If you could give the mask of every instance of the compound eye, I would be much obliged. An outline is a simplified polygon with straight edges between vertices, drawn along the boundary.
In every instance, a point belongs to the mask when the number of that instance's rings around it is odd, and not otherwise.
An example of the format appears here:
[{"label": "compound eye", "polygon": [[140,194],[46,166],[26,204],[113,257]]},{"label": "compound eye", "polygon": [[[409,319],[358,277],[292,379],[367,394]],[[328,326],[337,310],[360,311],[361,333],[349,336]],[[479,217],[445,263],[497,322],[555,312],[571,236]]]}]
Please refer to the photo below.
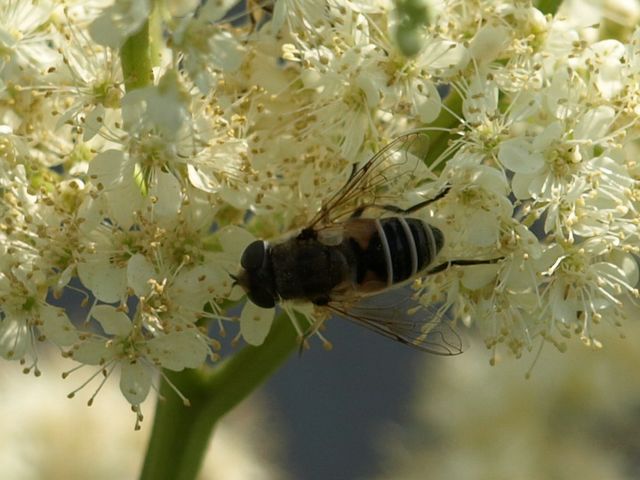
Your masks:
[{"label": "compound eye", "polygon": [[271,308],[275,307],[275,301],[272,295],[269,294],[266,290],[262,289],[254,289],[247,292],[248,299],[259,307],[264,308]]},{"label": "compound eye", "polygon": [[264,241],[259,240],[253,242],[247,246],[241,257],[241,266],[246,270],[256,270],[260,268],[263,264],[266,251]]}]

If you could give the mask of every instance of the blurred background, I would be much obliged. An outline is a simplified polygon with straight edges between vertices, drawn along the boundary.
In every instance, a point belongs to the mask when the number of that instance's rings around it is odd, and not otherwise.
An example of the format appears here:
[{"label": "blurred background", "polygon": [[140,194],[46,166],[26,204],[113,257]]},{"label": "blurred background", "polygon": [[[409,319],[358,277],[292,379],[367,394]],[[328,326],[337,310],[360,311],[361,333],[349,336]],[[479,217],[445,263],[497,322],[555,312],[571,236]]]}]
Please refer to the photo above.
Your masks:
[{"label": "blurred background", "polygon": [[[462,355],[447,358],[423,354],[338,319],[329,322],[326,334],[335,346],[329,353],[316,342],[300,357],[293,355],[285,366],[216,428],[201,479],[247,480],[276,479],[482,479],[491,480],[638,479],[640,474],[640,354],[636,344],[637,326],[627,325],[628,339],[603,338],[604,350],[594,351],[574,342],[564,355],[546,345],[528,380],[524,377],[534,361],[534,355],[518,360],[509,358],[493,367],[488,364],[489,355],[483,345],[473,342]],[[152,422],[153,400],[143,405],[145,416],[142,432],[133,431],[134,417],[120,393],[116,377],[109,380],[91,408],[85,404],[95,387],[90,386],[71,400],[65,395],[88,377],[88,370],[64,381],[59,376],[63,368],[54,357],[40,359],[44,374],[39,378],[23,376],[15,363],[0,362],[0,418],[5,434],[0,439],[0,471],[3,479],[136,479]]]}]

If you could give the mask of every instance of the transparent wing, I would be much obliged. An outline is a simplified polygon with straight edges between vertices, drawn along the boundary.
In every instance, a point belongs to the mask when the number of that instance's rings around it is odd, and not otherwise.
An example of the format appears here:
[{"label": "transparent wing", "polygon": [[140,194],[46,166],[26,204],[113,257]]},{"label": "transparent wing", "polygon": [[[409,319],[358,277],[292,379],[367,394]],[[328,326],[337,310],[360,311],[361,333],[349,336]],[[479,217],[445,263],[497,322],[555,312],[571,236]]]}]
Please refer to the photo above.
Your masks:
[{"label": "transparent wing", "polygon": [[423,160],[428,150],[428,136],[422,132],[413,132],[398,137],[379,151],[360,167],[354,169],[345,185],[328,199],[310,223],[309,228],[313,228],[319,225],[327,225],[343,221],[350,216],[355,209],[362,205],[385,205],[391,203],[411,183],[428,171],[424,164]]},{"label": "transparent wing", "polygon": [[452,326],[448,308],[444,305],[440,304],[425,306],[419,303],[406,288],[390,290],[376,295],[362,298],[352,305],[345,302],[330,302],[327,307],[340,316],[377,333],[412,347],[429,353],[447,356],[463,353],[464,347],[462,339]]}]

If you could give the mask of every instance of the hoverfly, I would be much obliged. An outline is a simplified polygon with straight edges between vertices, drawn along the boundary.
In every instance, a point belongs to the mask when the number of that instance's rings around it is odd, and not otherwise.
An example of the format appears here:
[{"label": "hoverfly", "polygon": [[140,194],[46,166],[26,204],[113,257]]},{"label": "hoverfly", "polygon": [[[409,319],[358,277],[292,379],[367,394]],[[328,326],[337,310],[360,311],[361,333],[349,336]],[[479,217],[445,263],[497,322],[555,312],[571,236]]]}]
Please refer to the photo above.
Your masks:
[{"label": "hoverfly", "polygon": [[[448,185],[431,199],[425,200],[405,209],[386,203],[400,183],[408,183],[422,162],[420,157],[411,153],[411,148],[427,137],[423,133],[412,132],[395,139],[358,168],[354,167],[345,185],[329,198],[305,228],[283,241],[271,243],[265,240],[257,240],[247,246],[241,257],[241,271],[234,279],[246,292],[249,300],[260,307],[271,308],[281,301],[308,301],[392,339],[424,351],[444,355],[454,355],[462,352],[462,340],[443,318],[443,313],[432,315],[437,310],[421,306],[405,289],[399,289],[401,300],[376,305],[376,301],[392,291],[418,277],[437,273],[453,265],[470,265],[494,263],[500,259],[480,260],[452,260],[433,265],[445,241],[442,231],[418,218],[411,218],[411,214],[443,198],[449,191]],[[364,216],[365,212],[375,212],[373,217]]]}]

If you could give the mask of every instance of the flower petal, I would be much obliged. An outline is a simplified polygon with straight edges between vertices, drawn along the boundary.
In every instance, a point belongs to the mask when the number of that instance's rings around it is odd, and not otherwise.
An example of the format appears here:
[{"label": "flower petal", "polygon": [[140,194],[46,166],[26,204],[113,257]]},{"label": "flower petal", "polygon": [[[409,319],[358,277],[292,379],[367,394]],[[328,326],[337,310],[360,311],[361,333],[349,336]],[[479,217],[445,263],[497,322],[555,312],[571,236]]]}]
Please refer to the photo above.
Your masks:
[{"label": "flower petal", "polygon": [[129,317],[123,312],[110,305],[95,305],[91,311],[91,316],[99,322],[103,330],[109,335],[126,336],[131,332],[132,327],[132,323]]},{"label": "flower petal", "polygon": [[150,289],[149,280],[154,278],[156,274],[155,270],[152,264],[148,261],[144,255],[140,254],[136,254],[131,257],[127,263],[127,282],[129,287],[133,289],[135,294],[140,297],[148,294]]},{"label": "flower petal", "polygon": [[544,165],[544,159],[539,152],[532,151],[531,144],[522,138],[512,138],[501,143],[498,154],[498,158],[504,167],[514,172],[518,173],[529,174],[534,173],[541,169]]},{"label": "flower petal", "polygon": [[247,301],[242,311],[240,319],[241,334],[247,343],[251,345],[261,345],[267,336],[273,321],[275,309],[265,309],[257,306],[250,301]]},{"label": "flower petal", "polygon": [[149,353],[149,358],[163,367],[175,371],[180,371],[186,368],[198,368],[204,363],[209,352],[207,345],[200,334],[194,328],[189,331],[182,331],[160,336],[153,339],[146,343]]},{"label": "flower petal", "polygon": [[84,261],[79,263],[77,268],[79,277],[85,287],[89,288],[97,299],[106,303],[112,303],[120,301],[125,297],[126,289],[126,269],[122,268],[116,268],[110,264],[107,255],[94,254],[89,256]]},{"label": "flower petal", "polygon": [[151,387],[152,368],[145,365],[138,361],[123,364],[121,369],[120,384],[120,390],[130,404],[134,405],[138,405],[146,399]]},{"label": "flower petal", "polygon": [[74,344],[78,339],[78,332],[71,322],[63,309],[48,305],[44,305],[40,311],[40,319],[42,323],[39,326],[39,330],[45,335],[47,339],[59,346],[68,346]]}]

